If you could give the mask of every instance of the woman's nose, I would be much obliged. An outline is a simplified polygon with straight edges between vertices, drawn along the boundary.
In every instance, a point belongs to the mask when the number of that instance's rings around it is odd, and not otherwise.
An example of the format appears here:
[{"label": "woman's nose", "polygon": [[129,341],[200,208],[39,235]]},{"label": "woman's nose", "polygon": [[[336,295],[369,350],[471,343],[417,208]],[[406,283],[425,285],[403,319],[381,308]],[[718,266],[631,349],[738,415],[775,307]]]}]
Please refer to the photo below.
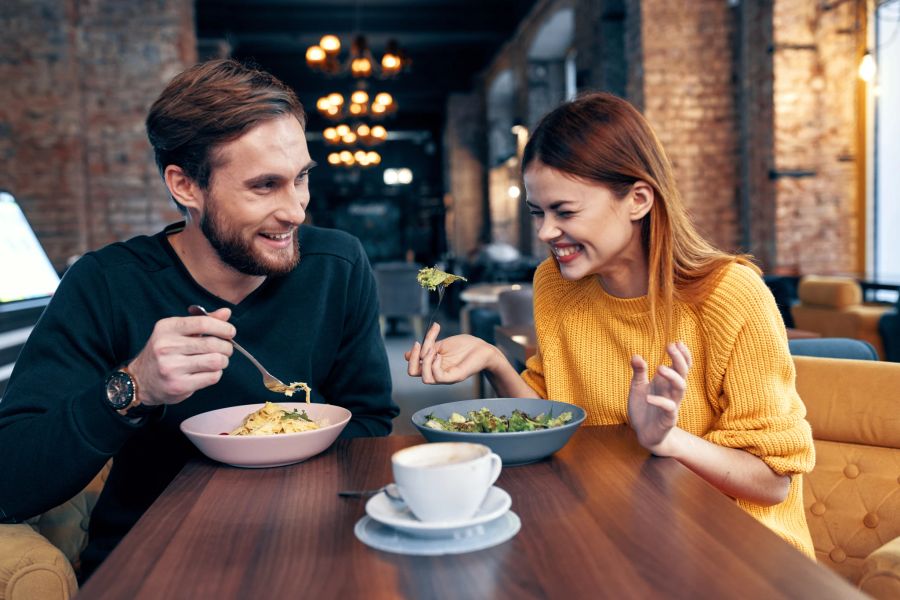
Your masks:
[{"label": "woman's nose", "polygon": [[560,231],[553,220],[553,219],[545,216],[541,221],[537,231],[538,239],[543,242],[547,243],[559,237]]}]

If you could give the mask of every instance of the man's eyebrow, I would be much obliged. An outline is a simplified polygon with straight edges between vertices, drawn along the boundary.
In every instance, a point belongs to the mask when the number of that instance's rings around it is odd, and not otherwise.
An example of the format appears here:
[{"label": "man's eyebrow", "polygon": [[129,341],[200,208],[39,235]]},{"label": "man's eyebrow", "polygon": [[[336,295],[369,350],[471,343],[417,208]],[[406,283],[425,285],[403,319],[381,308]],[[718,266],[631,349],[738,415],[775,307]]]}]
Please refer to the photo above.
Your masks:
[{"label": "man's eyebrow", "polygon": [[[250,178],[244,181],[244,185],[251,187],[272,181],[279,181],[283,179],[280,174],[270,173],[265,173]],[[298,176],[309,171],[319,164],[315,161],[311,161],[300,169]]]}]

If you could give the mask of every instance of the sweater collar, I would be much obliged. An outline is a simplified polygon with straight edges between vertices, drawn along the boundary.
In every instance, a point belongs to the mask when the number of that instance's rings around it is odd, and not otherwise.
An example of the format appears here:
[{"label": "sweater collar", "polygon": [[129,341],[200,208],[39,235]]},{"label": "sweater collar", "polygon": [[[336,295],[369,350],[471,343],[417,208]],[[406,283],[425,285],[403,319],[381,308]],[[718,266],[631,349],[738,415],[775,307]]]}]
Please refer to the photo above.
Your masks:
[{"label": "sweater collar", "polygon": [[588,288],[593,299],[601,306],[605,309],[611,312],[623,315],[636,315],[649,313],[650,307],[649,298],[647,295],[631,298],[619,298],[608,293],[603,287],[599,277],[592,276],[590,284]]}]

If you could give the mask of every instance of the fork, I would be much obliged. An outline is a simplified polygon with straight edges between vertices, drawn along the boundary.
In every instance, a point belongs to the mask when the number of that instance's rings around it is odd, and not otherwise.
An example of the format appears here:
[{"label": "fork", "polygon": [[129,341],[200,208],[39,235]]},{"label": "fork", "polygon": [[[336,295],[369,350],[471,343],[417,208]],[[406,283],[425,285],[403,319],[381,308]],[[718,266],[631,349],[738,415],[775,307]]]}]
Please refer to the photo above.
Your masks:
[{"label": "fork", "polygon": [[[233,340],[229,340],[233,347],[246,357],[262,374],[265,387],[271,391],[277,393],[284,393],[286,390],[293,389],[271,374],[246,350],[242,346]],[[210,316],[206,309],[199,305],[193,304],[188,307],[189,314],[196,316],[201,315]]]},{"label": "fork", "polygon": [[441,283],[437,287],[438,294],[439,298],[438,303],[432,311],[428,322],[424,330],[424,334],[422,343],[424,346],[424,339],[427,335],[430,328],[433,324],[439,308],[443,299],[446,287],[446,284]]}]

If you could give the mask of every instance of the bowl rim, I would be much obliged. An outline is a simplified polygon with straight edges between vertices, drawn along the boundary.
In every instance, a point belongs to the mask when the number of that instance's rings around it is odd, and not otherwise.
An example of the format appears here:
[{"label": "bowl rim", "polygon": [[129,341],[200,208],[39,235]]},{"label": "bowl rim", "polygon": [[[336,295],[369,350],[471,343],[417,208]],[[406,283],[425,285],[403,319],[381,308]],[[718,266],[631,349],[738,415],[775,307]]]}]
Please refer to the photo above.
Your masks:
[{"label": "bowl rim", "polygon": [[[410,418],[412,424],[421,430],[448,435],[471,436],[488,436],[492,439],[501,439],[509,437],[517,437],[522,434],[541,435],[549,435],[559,431],[564,431],[581,425],[586,418],[587,414],[584,408],[574,404],[562,401],[542,398],[490,398],[480,399],[475,399],[451,401],[423,408],[415,412]],[[451,431],[430,428],[416,421],[416,417],[423,415],[435,408],[463,402],[481,401],[488,402],[498,400],[538,400],[546,402],[553,402],[571,407],[580,412],[580,416],[576,416],[573,420],[563,425],[556,427],[531,431],[503,432],[471,432]]]},{"label": "bowl rim", "polygon": [[[195,436],[199,438],[229,439],[236,440],[259,440],[282,439],[294,439],[298,437],[317,432],[321,433],[339,427],[343,428],[352,417],[352,411],[342,406],[326,403],[320,403],[312,402],[311,405],[334,407],[346,412],[339,421],[319,428],[305,431],[259,436],[242,436],[222,435],[222,433],[206,433],[187,429],[184,424],[196,417],[224,410],[247,408],[250,412],[254,412],[266,404],[263,403],[229,406],[199,413],[183,420],[179,425],[179,429],[187,436]],[[289,404],[307,404],[304,402],[279,402],[280,405]]]}]

